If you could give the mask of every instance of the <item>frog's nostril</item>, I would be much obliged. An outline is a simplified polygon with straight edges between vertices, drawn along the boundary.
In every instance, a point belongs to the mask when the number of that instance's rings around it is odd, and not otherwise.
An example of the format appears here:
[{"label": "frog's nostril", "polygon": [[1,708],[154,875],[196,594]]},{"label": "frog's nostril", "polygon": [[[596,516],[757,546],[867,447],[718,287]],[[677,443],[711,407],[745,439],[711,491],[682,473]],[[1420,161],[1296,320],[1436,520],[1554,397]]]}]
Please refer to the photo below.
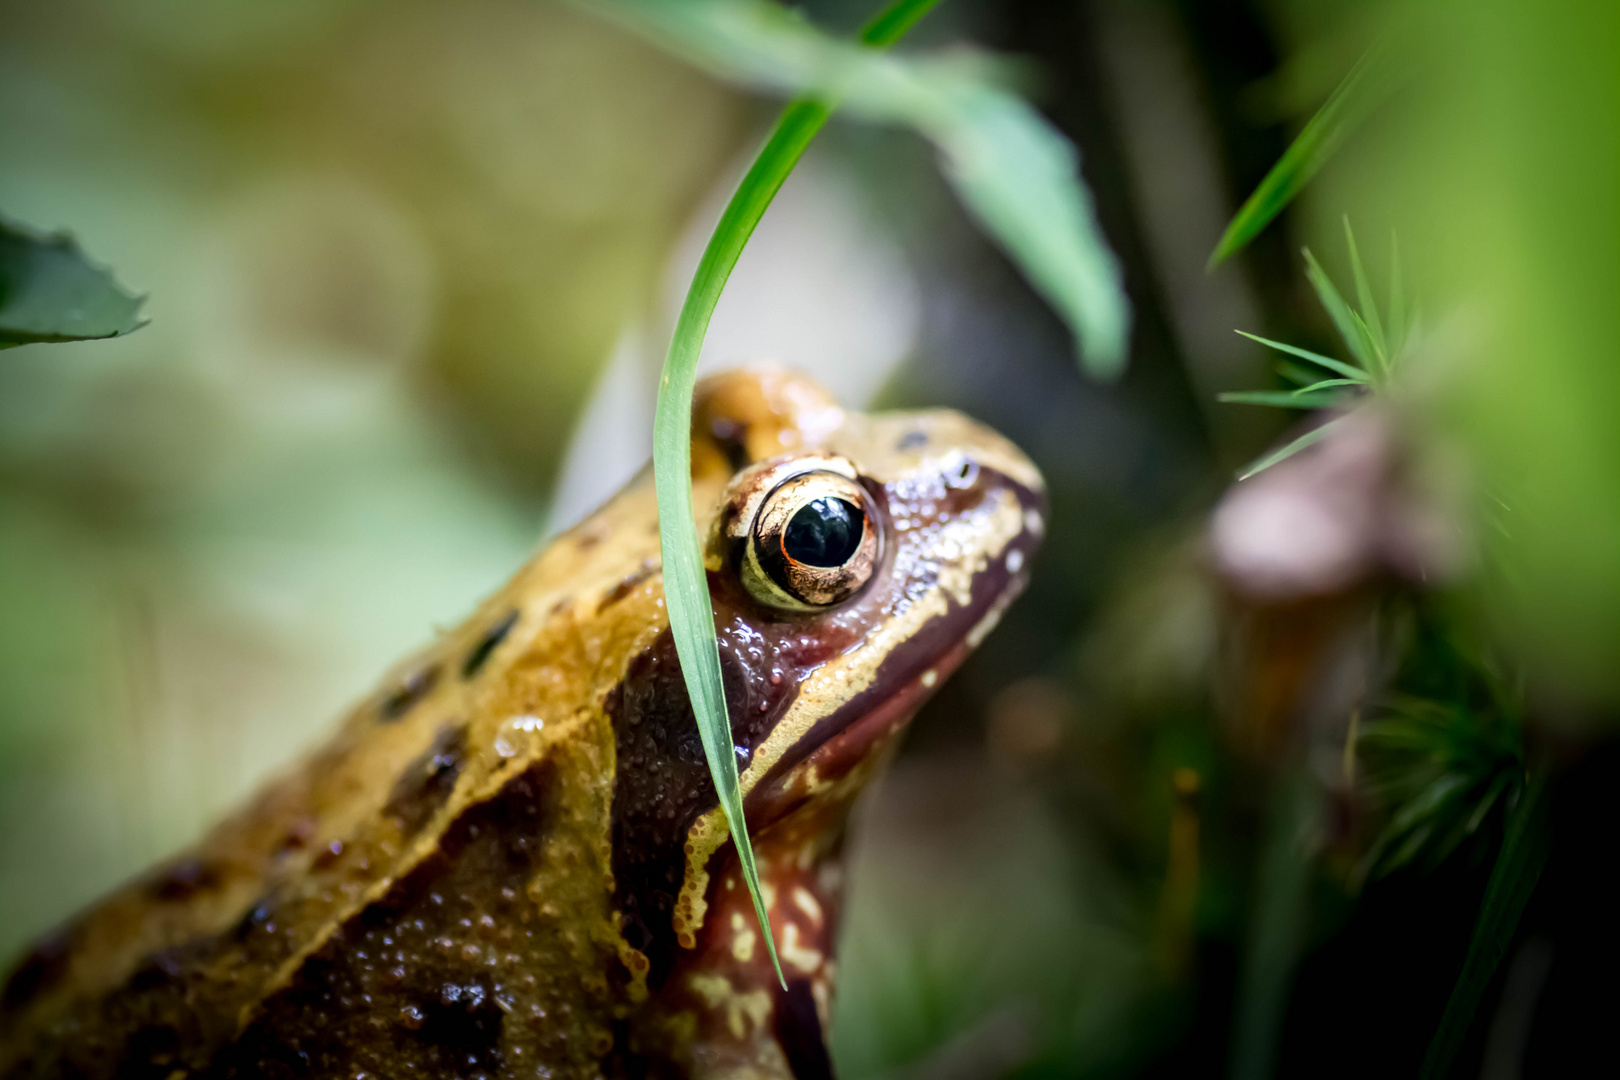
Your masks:
[{"label": "frog's nostril", "polygon": [[977,462],[969,458],[964,458],[955,469],[949,470],[946,475],[946,481],[951,487],[962,488],[970,487],[978,480],[979,468]]}]

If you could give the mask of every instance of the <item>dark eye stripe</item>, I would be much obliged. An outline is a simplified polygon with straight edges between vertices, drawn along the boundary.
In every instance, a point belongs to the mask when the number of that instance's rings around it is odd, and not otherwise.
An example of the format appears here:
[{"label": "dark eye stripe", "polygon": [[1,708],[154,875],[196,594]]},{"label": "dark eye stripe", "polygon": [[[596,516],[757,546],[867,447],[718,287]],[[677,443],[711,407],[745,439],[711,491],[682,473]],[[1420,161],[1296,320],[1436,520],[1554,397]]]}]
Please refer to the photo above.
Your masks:
[{"label": "dark eye stripe", "polygon": [[520,614],[517,610],[513,610],[491,627],[468,654],[462,668],[462,679],[469,679],[476,675],[517,622]]}]

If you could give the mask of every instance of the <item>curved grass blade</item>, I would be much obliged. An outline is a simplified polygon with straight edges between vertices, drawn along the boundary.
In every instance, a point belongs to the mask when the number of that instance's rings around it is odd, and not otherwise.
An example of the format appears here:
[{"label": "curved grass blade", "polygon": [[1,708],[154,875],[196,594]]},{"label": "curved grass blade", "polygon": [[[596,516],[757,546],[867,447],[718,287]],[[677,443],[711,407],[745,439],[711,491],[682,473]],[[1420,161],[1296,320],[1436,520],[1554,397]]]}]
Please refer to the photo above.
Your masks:
[{"label": "curved grass blade", "polygon": [[1207,263],[1211,269],[1244,247],[1268,225],[1321,168],[1351,131],[1375,108],[1388,90],[1388,80],[1378,74],[1379,51],[1376,47],[1362,57],[1251,194],[1229,224]]},{"label": "curved grass blade", "polygon": [[1546,817],[1546,778],[1538,777],[1531,782],[1510,815],[1500,852],[1489,879],[1464,965],[1423,1061],[1421,1080],[1445,1080],[1465,1038],[1480,1001],[1513,940],[1520,917],[1535,888],[1550,853]]},{"label": "curved grass blade", "polygon": [[[701,345],[724,286],[750,236],[803,152],[830,115],[831,106],[815,99],[796,99],[787,106],[767,142],[730,201],[706,247],[678,318],[661,375],[655,414],[653,464],[660,525],[665,595],[671,630],[708,764],[777,977],[785,985],[747,831],[738,772],[722,685],[717,638],[691,493],[690,437],[692,400]],[[874,45],[890,44],[939,0],[899,0],[874,19],[862,37]]]},{"label": "curved grass blade", "polygon": [[127,334],[145,324],[139,313],[144,299],[124,290],[108,271],[89,262],[72,238],[64,234],[44,235],[0,221],[0,349],[31,343],[65,342],[108,338]]},{"label": "curved grass blade", "polygon": [[1265,338],[1238,329],[1236,333],[1268,347],[1322,366],[1343,376],[1347,379],[1363,384],[1369,384],[1371,380],[1367,372],[1350,364],[1295,346]]},{"label": "curved grass blade", "polygon": [[1341,416],[1315,428],[1284,446],[1261,457],[1240,472],[1237,478],[1240,481],[1248,479],[1318,442],[1347,417]]}]

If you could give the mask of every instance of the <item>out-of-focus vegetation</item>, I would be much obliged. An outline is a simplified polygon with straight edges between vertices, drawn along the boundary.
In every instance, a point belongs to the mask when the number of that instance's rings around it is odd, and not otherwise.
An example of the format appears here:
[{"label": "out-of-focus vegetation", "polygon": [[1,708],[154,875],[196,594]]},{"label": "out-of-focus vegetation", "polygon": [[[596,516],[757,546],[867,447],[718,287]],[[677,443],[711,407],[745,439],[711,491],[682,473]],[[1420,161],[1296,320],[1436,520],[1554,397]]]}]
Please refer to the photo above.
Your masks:
[{"label": "out-of-focus vegetation", "polygon": [[[857,837],[833,1042],[842,1076],[1418,1075],[1565,1075],[1604,1061],[1620,945],[1611,883],[1620,637],[1620,366],[1620,13],[1600,4],[948,0],[914,31],[919,50],[968,42],[1027,57],[1033,100],[1074,143],[1137,316],[1128,373],[1117,387],[1088,385],[1073,367],[1071,334],[961,210],[919,139],[835,121],[768,214],[716,316],[705,363],[781,355],[824,377],[854,404],[954,404],[994,425],[1030,451],[1051,482],[1052,525],[1033,588],[921,718]],[[654,364],[701,243],[773,109],[578,11],[539,2],[210,4],[72,0],[0,4],[0,207],[39,226],[71,225],[87,248],[150,293],[151,326],[127,339],[7,350],[0,365],[0,921],[9,948],[178,843],[312,739],[395,655],[462,611],[645,452]],[[1305,244],[1336,282],[1356,284],[1342,221],[1364,240],[1369,292],[1390,294],[1380,238],[1399,234],[1405,293],[1421,298],[1424,327],[1387,390],[1358,401],[1313,445],[1241,483],[1233,470],[1298,436],[1298,413],[1218,403],[1218,392],[1265,386],[1273,354],[1234,329],[1342,360],[1343,339],[1306,278]],[[1397,77],[1285,211],[1213,273],[1205,265],[1237,209],[1375,41]],[[831,0],[805,8],[830,33],[851,33],[867,6]]]},{"label": "out-of-focus vegetation", "polygon": [[115,337],[139,328],[140,299],[127,293],[106,271],[89,263],[68,235],[42,236],[0,220],[0,349],[31,343],[47,343]]}]

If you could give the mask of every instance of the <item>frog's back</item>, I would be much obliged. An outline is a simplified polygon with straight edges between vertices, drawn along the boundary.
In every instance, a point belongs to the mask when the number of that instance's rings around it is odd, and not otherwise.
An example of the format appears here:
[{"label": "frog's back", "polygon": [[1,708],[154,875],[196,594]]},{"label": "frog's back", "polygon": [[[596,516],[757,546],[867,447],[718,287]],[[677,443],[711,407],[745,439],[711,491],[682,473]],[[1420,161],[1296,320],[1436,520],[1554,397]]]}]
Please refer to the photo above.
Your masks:
[{"label": "frog's back", "polygon": [[642,479],[542,553],[463,625],[389,679],[348,717],[333,739],[181,858],[118,891],[35,947],[12,972],[0,998],[0,1073],[9,1076],[475,1075],[542,1061],[557,1075],[594,1074],[616,1013],[638,993],[640,959],[625,947],[612,922],[609,843],[615,743],[602,703],[630,657],[644,650],[664,625],[651,486]]}]

